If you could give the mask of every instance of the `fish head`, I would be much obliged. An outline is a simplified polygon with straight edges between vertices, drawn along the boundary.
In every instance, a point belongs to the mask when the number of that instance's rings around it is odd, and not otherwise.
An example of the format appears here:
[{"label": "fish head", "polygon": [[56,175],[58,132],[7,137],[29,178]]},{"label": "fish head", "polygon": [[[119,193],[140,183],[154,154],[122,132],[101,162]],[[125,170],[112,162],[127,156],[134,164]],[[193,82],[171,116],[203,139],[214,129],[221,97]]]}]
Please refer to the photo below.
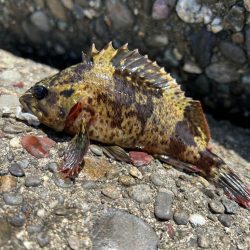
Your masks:
[{"label": "fish head", "polygon": [[57,131],[63,131],[67,117],[72,107],[76,104],[79,99],[79,97],[68,78],[61,73],[55,75],[44,79],[37,83],[29,89],[20,97],[19,101],[23,107],[24,111],[31,113],[37,117],[41,123]]}]

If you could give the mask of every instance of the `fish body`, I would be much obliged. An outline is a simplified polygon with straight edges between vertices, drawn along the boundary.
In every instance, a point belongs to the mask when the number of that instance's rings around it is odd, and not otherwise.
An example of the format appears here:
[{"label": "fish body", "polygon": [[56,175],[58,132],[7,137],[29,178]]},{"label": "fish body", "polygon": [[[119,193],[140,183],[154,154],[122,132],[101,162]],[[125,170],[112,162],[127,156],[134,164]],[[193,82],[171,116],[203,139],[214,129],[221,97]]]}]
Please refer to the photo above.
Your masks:
[{"label": "fish body", "polygon": [[[37,116],[40,122],[58,131],[64,131],[73,135],[80,134],[81,139],[73,141],[82,142],[87,138],[107,144],[119,146],[123,148],[138,149],[154,155],[170,156],[177,160],[196,166],[202,175],[218,183],[236,200],[244,206],[250,206],[250,196],[249,191],[218,156],[212,153],[209,149],[210,132],[200,102],[186,97],[175,80],[154,62],[150,61],[146,56],[141,56],[137,50],[129,51],[126,45],[116,50],[110,43],[102,51],[97,51],[93,45],[90,55],[84,55],[83,62],[68,68],[39,82],[24,94],[19,100],[25,108]],[[69,150],[76,150],[80,154],[87,149],[79,147],[74,144]],[[83,160],[82,155],[79,159]]]}]

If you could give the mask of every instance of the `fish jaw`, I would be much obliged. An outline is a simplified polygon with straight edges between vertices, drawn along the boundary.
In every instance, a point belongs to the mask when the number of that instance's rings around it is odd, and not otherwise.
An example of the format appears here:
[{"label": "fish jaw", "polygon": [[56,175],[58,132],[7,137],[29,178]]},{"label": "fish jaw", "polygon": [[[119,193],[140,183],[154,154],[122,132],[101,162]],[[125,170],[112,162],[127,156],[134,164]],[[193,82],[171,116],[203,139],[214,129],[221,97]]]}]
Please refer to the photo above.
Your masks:
[{"label": "fish jaw", "polygon": [[19,99],[19,101],[22,107],[25,112],[30,113],[34,115],[40,120],[40,119],[42,116],[42,112],[39,112],[35,107],[35,103],[33,101],[32,94],[28,91],[24,93]]}]

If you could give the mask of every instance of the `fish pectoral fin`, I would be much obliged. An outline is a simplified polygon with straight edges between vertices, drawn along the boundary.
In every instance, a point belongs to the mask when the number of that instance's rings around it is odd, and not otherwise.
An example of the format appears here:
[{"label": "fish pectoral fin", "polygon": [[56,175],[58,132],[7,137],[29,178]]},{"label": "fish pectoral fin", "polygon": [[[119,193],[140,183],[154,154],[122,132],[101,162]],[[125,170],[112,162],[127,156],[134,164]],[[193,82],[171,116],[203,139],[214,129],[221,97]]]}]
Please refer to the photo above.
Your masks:
[{"label": "fish pectoral fin", "polygon": [[181,161],[173,158],[169,156],[165,155],[155,155],[153,156],[162,162],[166,163],[173,166],[178,169],[182,171],[184,171],[190,173],[200,173],[201,171],[197,166],[187,163]]},{"label": "fish pectoral fin", "polygon": [[131,163],[131,160],[129,156],[126,151],[122,148],[118,146],[112,145],[114,146],[102,146],[103,148],[103,152],[104,150],[105,155],[111,158],[115,158],[114,159],[122,162]]},{"label": "fish pectoral fin", "polygon": [[60,166],[59,171],[63,176],[63,177],[67,178],[76,176],[80,171],[82,169],[82,165],[84,161],[84,156],[86,153],[88,149],[89,143],[89,137],[87,131],[83,128],[82,128],[79,133],[75,135],[73,139],[70,141],[66,149],[65,150],[63,163],[61,167]]}]

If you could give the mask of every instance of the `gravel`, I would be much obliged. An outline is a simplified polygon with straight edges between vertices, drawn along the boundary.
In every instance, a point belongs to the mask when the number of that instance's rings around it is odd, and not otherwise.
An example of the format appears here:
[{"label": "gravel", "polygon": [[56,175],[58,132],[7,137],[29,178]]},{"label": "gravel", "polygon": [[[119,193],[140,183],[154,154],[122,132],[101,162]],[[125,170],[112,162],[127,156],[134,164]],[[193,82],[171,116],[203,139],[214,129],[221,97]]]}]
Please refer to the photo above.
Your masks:
[{"label": "gravel", "polygon": [[157,195],[156,198],[154,206],[154,212],[157,219],[162,220],[169,220],[173,217],[172,204],[173,200],[173,196],[174,196],[172,192],[168,190],[160,190]]},{"label": "gravel", "polygon": [[9,219],[10,224],[13,226],[17,227],[21,227],[23,226],[25,222],[25,218],[24,215],[20,214],[15,216],[14,216],[10,218]]},{"label": "gravel", "polygon": [[218,220],[220,221],[222,225],[226,227],[230,227],[232,223],[232,217],[230,215],[224,214],[222,214],[218,216]]},{"label": "gravel", "polygon": [[190,223],[194,226],[201,226],[205,225],[206,221],[204,217],[205,216],[203,216],[199,214],[194,214],[190,215],[189,219]]},{"label": "gravel", "polygon": [[223,204],[219,201],[211,201],[210,203],[209,201],[209,205],[208,203],[210,210],[214,213],[220,214],[224,213],[225,208],[224,208]]},{"label": "gravel", "polygon": [[186,225],[189,221],[189,216],[187,212],[182,210],[178,210],[180,211],[175,211],[173,218],[176,224],[179,225]]},{"label": "gravel", "polygon": [[38,176],[27,176],[25,179],[25,186],[28,187],[36,187],[41,185],[42,181]]},{"label": "gravel", "polygon": [[126,212],[114,209],[109,209],[106,213],[102,215],[100,219],[94,224],[93,241],[93,250],[103,250],[108,248],[121,250],[126,249],[131,250],[135,249],[142,250],[146,250],[157,249],[158,242],[158,238],[153,229],[145,222],[139,218]]},{"label": "gravel", "polygon": [[21,194],[15,193],[5,193],[3,194],[3,198],[4,202],[8,205],[12,205],[13,206],[22,204],[23,200],[23,196]]},{"label": "gravel", "polygon": [[205,236],[207,235],[202,235],[201,237],[200,235],[197,242],[199,247],[204,248],[205,248],[205,249],[210,247],[210,241],[209,237]]},{"label": "gravel", "polygon": [[17,164],[16,163],[12,164],[9,168],[9,171],[12,175],[17,177],[21,177],[25,176],[25,174],[22,168]]},{"label": "gravel", "polygon": [[225,208],[225,212],[229,214],[236,214],[239,209],[239,205],[235,202],[231,200],[227,199],[222,199],[222,204],[223,204]]},{"label": "gravel", "polygon": [[152,193],[151,189],[148,185],[144,184],[139,184],[141,185],[135,185],[137,186],[130,187],[129,192],[130,197],[138,202],[143,203],[149,203],[152,199]]},{"label": "gravel", "polygon": [[49,234],[47,234],[43,232],[42,232],[38,234],[37,237],[37,241],[40,247],[44,247],[48,245],[50,241],[50,239],[48,235]]}]

